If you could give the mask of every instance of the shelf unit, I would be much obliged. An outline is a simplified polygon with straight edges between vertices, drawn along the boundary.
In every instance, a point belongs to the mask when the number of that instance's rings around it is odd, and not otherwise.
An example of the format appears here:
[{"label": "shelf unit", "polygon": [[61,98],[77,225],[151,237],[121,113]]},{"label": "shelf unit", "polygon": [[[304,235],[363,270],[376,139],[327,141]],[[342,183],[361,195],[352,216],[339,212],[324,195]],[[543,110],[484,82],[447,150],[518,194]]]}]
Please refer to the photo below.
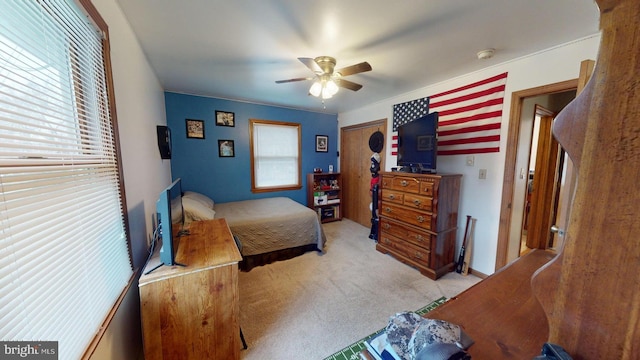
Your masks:
[{"label": "shelf unit", "polygon": [[342,194],[341,190],[342,184],[342,179],[340,173],[311,173],[307,175],[307,206],[317,212],[322,223],[341,220],[342,216],[341,206],[342,204]]}]

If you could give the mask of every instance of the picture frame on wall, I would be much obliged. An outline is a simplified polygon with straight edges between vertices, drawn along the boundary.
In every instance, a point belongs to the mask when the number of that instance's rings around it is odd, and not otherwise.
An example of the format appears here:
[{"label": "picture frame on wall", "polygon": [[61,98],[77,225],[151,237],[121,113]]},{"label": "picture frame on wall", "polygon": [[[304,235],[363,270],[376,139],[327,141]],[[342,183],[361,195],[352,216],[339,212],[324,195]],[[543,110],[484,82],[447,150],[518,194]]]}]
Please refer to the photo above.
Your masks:
[{"label": "picture frame on wall", "polygon": [[328,136],[324,135],[316,135],[316,152],[328,152]]},{"label": "picture frame on wall", "polygon": [[186,119],[186,130],[187,138],[203,139],[205,138],[204,125],[204,120]]},{"label": "picture frame on wall", "polygon": [[219,142],[218,143],[219,157],[234,157],[235,155],[234,140],[222,139],[217,141]]},{"label": "picture frame on wall", "polygon": [[216,110],[215,112],[216,118],[216,126],[223,126],[234,127],[235,125],[235,114],[232,112],[220,111]]}]

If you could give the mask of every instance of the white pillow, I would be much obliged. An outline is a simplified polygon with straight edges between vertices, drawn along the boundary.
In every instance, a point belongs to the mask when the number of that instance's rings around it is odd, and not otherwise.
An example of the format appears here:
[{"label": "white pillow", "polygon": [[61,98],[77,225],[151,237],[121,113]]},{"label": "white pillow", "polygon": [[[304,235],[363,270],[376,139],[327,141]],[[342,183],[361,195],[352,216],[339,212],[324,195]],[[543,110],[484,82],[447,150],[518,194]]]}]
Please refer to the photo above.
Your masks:
[{"label": "white pillow", "polygon": [[213,209],[214,207],[214,201],[208,197],[202,194],[196,192],[190,191],[185,191],[183,195],[183,198],[187,198],[200,202],[204,206],[208,208]]},{"label": "white pillow", "polygon": [[185,218],[185,223],[189,223],[193,221],[196,221],[213,219],[215,215],[215,211],[212,209],[206,206],[201,202],[192,198],[188,197],[183,197],[182,201]]}]

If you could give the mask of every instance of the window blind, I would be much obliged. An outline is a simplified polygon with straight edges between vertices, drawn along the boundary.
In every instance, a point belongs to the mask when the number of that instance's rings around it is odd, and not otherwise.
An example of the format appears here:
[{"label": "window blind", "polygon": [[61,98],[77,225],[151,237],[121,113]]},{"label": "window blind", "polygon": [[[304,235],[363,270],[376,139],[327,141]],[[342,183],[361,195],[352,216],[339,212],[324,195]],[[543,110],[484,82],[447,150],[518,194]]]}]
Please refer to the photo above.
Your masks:
[{"label": "window blind", "polygon": [[300,154],[299,138],[300,134],[300,125],[295,123],[287,123],[251,120],[252,152],[254,184],[254,188],[258,189],[273,188],[282,188],[300,186],[299,164]]},{"label": "window blind", "polygon": [[0,340],[59,341],[59,359],[80,358],[125,287],[132,273],[122,205],[117,150],[109,110],[102,36],[74,0],[26,1],[15,0],[0,3],[0,290]]}]

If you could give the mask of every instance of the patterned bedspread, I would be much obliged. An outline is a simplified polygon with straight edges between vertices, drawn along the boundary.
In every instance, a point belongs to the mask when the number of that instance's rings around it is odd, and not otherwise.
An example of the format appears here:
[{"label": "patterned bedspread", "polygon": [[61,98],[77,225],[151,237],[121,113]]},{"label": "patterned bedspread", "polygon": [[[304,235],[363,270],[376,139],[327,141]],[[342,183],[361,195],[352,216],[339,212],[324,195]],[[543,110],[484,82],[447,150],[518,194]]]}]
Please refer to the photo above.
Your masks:
[{"label": "patterned bedspread", "polygon": [[246,256],[259,254],[316,243],[318,250],[322,251],[326,240],[316,212],[286,197],[271,198],[222,203],[215,203],[215,218],[225,218],[233,234],[239,237],[242,244],[242,255]]}]

